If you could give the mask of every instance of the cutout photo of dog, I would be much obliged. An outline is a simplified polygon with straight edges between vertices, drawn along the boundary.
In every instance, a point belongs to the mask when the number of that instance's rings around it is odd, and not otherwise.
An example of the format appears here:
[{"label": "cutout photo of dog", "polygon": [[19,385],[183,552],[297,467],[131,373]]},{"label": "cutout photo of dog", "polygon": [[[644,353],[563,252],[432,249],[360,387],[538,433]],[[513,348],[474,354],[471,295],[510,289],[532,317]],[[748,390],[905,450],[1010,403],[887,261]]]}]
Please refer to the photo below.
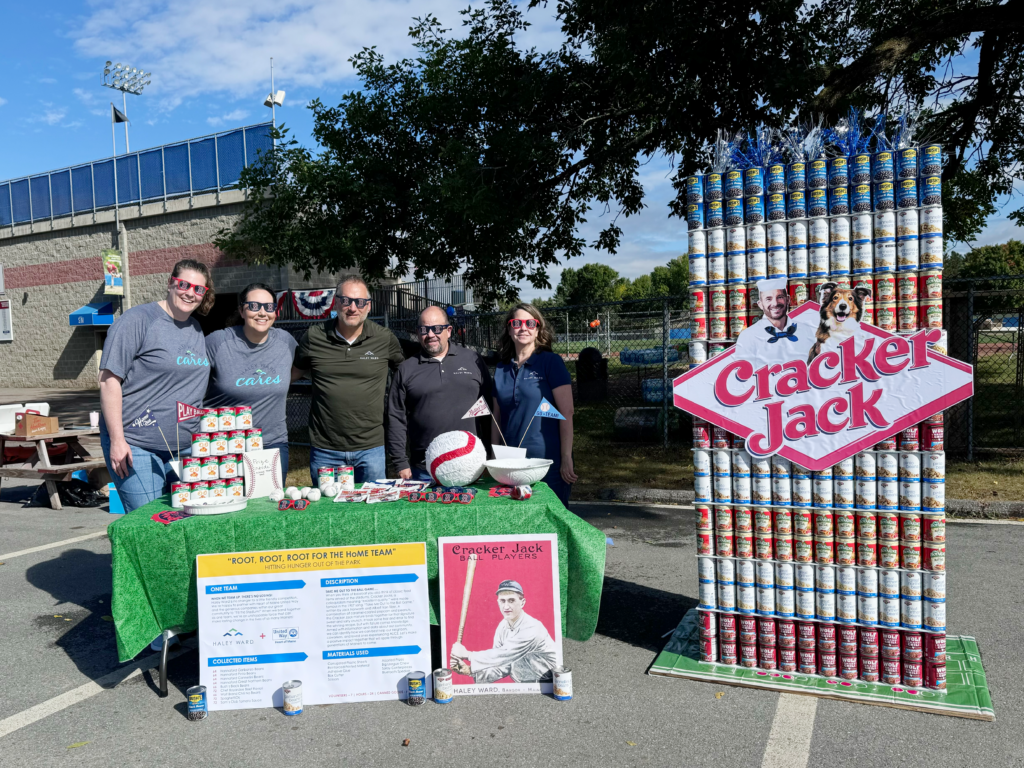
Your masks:
[{"label": "cutout photo of dog", "polygon": [[869,289],[862,287],[852,289],[840,288],[836,282],[827,282],[819,290],[818,302],[821,306],[820,313],[820,323],[815,336],[816,340],[808,355],[808,363],[824,351],[838,349],[840,343],[851,338],[861,338],[860,325],[864,302],[871,294]]}]

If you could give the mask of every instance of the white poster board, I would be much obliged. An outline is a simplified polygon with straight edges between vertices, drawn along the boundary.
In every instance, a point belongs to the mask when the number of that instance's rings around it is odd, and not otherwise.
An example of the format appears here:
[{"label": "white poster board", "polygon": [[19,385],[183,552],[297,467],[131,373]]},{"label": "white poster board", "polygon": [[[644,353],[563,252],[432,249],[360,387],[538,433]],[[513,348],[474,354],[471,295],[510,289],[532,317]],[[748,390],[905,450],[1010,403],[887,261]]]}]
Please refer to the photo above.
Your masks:
[{"label": "white poster board", "polygon": [[4,299],[0,299],[0,342],[7,341],[13,341],[13,328],[11,306],[11,301]]},{"label": "white poster board", "polygon": [[283,705],[282,683],[291,680],[301,680],[303,705],[406,698],[408,672],[426,672],[426,697],[431,697],[429,610],[425,543],[402,543],[205,555],[197,556],[200,657],[200,682],[207,687],[209,710],[279,707]]}]

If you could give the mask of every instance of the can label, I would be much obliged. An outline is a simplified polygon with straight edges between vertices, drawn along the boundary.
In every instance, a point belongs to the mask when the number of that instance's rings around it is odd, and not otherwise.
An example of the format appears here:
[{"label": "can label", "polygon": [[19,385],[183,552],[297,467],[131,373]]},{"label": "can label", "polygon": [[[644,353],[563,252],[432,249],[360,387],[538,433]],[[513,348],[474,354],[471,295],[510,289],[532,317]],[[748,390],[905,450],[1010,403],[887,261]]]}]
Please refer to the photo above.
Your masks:
[{"label": "can label", "polygon": [[735,583],[730,583],[718,582],[717,586],[718,592],[718,606],[720,610],[731,611],[736,609],[736,588]]},{"label": "can label", "polygon": [[685,187],[686,201],[690,203],[703,202],[704,198],[704,177],[701,175],[687,176],[685,182]]},{"label": "can label", "polygon": [[829,187],[828,194],[828,211],[829,215],[841,215],[850,213],[849,187],[845,186]]},{"label": "can label", "polygon": [[726,281],[727,259],[726,255],[710,254],[707,260],[707,279],[709,284],[722,284]]},{"label": "can label", "polygon": [[884,569],[898,568],[900,564],[900,556],[898,543],[894,541],[886,541],[880,540],[878,544],[878,565]]},{"label": "can label", "polygon": [[[786,276],[788,267],[787,254],[786,250],[777,249],[764,254],[759,255],[767,257],[766,268],[768,277]],[[791,275],[795,277],[798,275]]]},{"label": "can label", "polygon": [[704,230],[696,230],[688,232],[688,256],[705,256],[707,252],[706,236]]},{"label": "can label", "polygon": [[779,505],[789,505],[791,502],[791,492],[790,479],[787,477],[772,477],[772,503]]},{"label": "can label", "polygon": [[731,250],[727,255],[727,283],[741,283],[746,281],[747,271],[747,255],[742,251],[735,252]]},{"label": "can label", "polygon": [[[815,591],[815,615],[818,620],[825,621],[835,621],[836,617],[836,597],[835,593],[828,593]],[[821,642],[819,638],[819,647]]]},{"label": "can label", "polygon": [[187,702],[187,718],[191,721],[197,721],[205,719],[208,715],[207,689],[206,686],[199,685],[190,687],[186,692]]},{"label": "can label", "polygon": [[940,205],[942,201],[942,186],[941,177],[936,175],[928,175],[921,179],[920,189],[919,193],[921,205]]},{"label": "can label", "polygon": [[897,244],[893,242],[876,242],[874,249],[874,267],[875,273],[888,273],[896,271],[897,257]]},{"label": "can label", "polygon": [[929,571],[945,572],[945,547],[944,543],[934,542],[923,543],[921,551],[922,567]]},{"label": "can label", "polygon": [[921,572],[906,571],[900,574],[900,594],[902,598],[921,599],[923,590],[923,581]]},{"label": "can label", "polygon": [[746,223],[757,223],[765,221],[765,200],[763,195],[752,195],[744,198],[743,216]]},{"label": "can label", "polygon": [[919,196],[918,178],[908,178],[899,180],[896,186],[897,204],[898,208],[914,208],[920,205]]},{"label": "can label", "polygon": [[921,568],[921,543],[916,541],[902,541],[899,543],[900,565],[902,568],[915,570]]},{"label": "can label", "polygon": [[943,231],[942,208],[938,206],[923,207],[920,212],[920,233],[922,237],[937,235],[941,237]]},{"label": "can label", "polygon": [[732,557],[734,553],[734,535],[732,531],[719,531],[715,537],[715,548],[716,554],[720,557]]},{"label": "can label", "polygon": [[689,286],[695,286],[707,284],[708,278],[708,265],[706,257],[691,255],[689,258]]},{"label": "can label", "polygon": [[284,683],[282,687],[283,693],[283,711],[285,715],[292,716],[301,714],[303,710],[301,681],[294,680]]},{"label": "can label", "polygon": [[[880,595],[878,602],[879,618],[879,624],[886,627],[896,627],[900,626],[900,598],[886,597]],[[883,656],[884,654],[884,645],[883,647]]]},{"label": "can label", "polygon": [[946,535],[945,528],[946,524],[944,514],[930,514],[926,513],[922,515],[922,538],[925,543],[938,543],[945,542]]},{"label": "can label", "polygon": [[862,213],[873,211],[872,200],[872,191],[870,183],[862,183],[853,185],[852,190],[852,211],[856,213]]},{"label": "can label", "polygon": [[729,288],[728,295],[728,310],[731,312],[746,312],[747,308],[748,292],[746,286],[738,286]]},{"label": "can label", "polygon": [[900,600],[900,623],[903,628],[910,629],[921,629],[923,624],[923,614],[922,601],[919,599],[909,599],[905,598]]},{"label": "can label", "polygon": [[[438,703],[444,704],[451,703],[454,697],[454,692],[453,675],[451,669],[438,669],[433,672],[433,690],[434,700]],[[553,670],[553,674],[555,681],[555,697],[558,698],[558,676],[565,668],[557,667]],[[571,671],[568,685],[569,693],[569,698],[571,698]]]},{"label": "can label", "polygon": [[819,158],[811,161],[808,165],[806,174],[807,178],[807,187],[813,190],[826,188],[828,183],[827,172],[827,160],[823,158]]},{"label": "can label", "polygon": [[872,155],[872,178],[874,182],[891,181],[895,178],[894,167],[894,153],[886,150],[877,152]]}]

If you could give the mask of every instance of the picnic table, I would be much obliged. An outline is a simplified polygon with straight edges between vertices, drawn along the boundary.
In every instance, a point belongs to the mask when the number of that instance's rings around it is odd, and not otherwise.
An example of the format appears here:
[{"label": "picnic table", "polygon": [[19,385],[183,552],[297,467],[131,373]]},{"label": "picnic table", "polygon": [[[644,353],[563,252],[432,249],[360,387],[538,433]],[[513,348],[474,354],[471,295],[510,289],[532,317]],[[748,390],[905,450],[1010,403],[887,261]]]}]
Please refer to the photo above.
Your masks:
[{"label": "picnic table", "polygon": [[[23,462],[0,464],[0,479],[5,477],[37,479],[43,479],[52,509],[62,509],[56,485],[56,481],[70,481],[73,472],[80,470],[86,471],[105,466],[104,458],[93,456],[81,443],[79,438],[99,434],[99,428],[64,428],[50,434],[19,436],[12,433],[0,433],[0,463],[4,454],[5,443],[34,444],[36,450]],[[48,446],[56,443],[66,445],[67,449],[63,463],[54,465],[50,460]]]}]

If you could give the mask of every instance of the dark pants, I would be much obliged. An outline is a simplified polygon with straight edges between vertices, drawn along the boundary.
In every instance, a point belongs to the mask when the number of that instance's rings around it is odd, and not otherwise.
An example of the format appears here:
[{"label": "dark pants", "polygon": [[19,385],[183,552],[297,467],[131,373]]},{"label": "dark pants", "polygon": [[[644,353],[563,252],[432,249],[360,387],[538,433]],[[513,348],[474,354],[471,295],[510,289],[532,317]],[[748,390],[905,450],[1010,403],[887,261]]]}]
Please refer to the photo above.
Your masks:
[{"label": "dark pants", "polygon": [[289,443],[285,442],[264,446],[264,450],[280,450],[280,460],[282,468],[282,479],[283,485],[287,486],[286,478],[289,470]]}]

